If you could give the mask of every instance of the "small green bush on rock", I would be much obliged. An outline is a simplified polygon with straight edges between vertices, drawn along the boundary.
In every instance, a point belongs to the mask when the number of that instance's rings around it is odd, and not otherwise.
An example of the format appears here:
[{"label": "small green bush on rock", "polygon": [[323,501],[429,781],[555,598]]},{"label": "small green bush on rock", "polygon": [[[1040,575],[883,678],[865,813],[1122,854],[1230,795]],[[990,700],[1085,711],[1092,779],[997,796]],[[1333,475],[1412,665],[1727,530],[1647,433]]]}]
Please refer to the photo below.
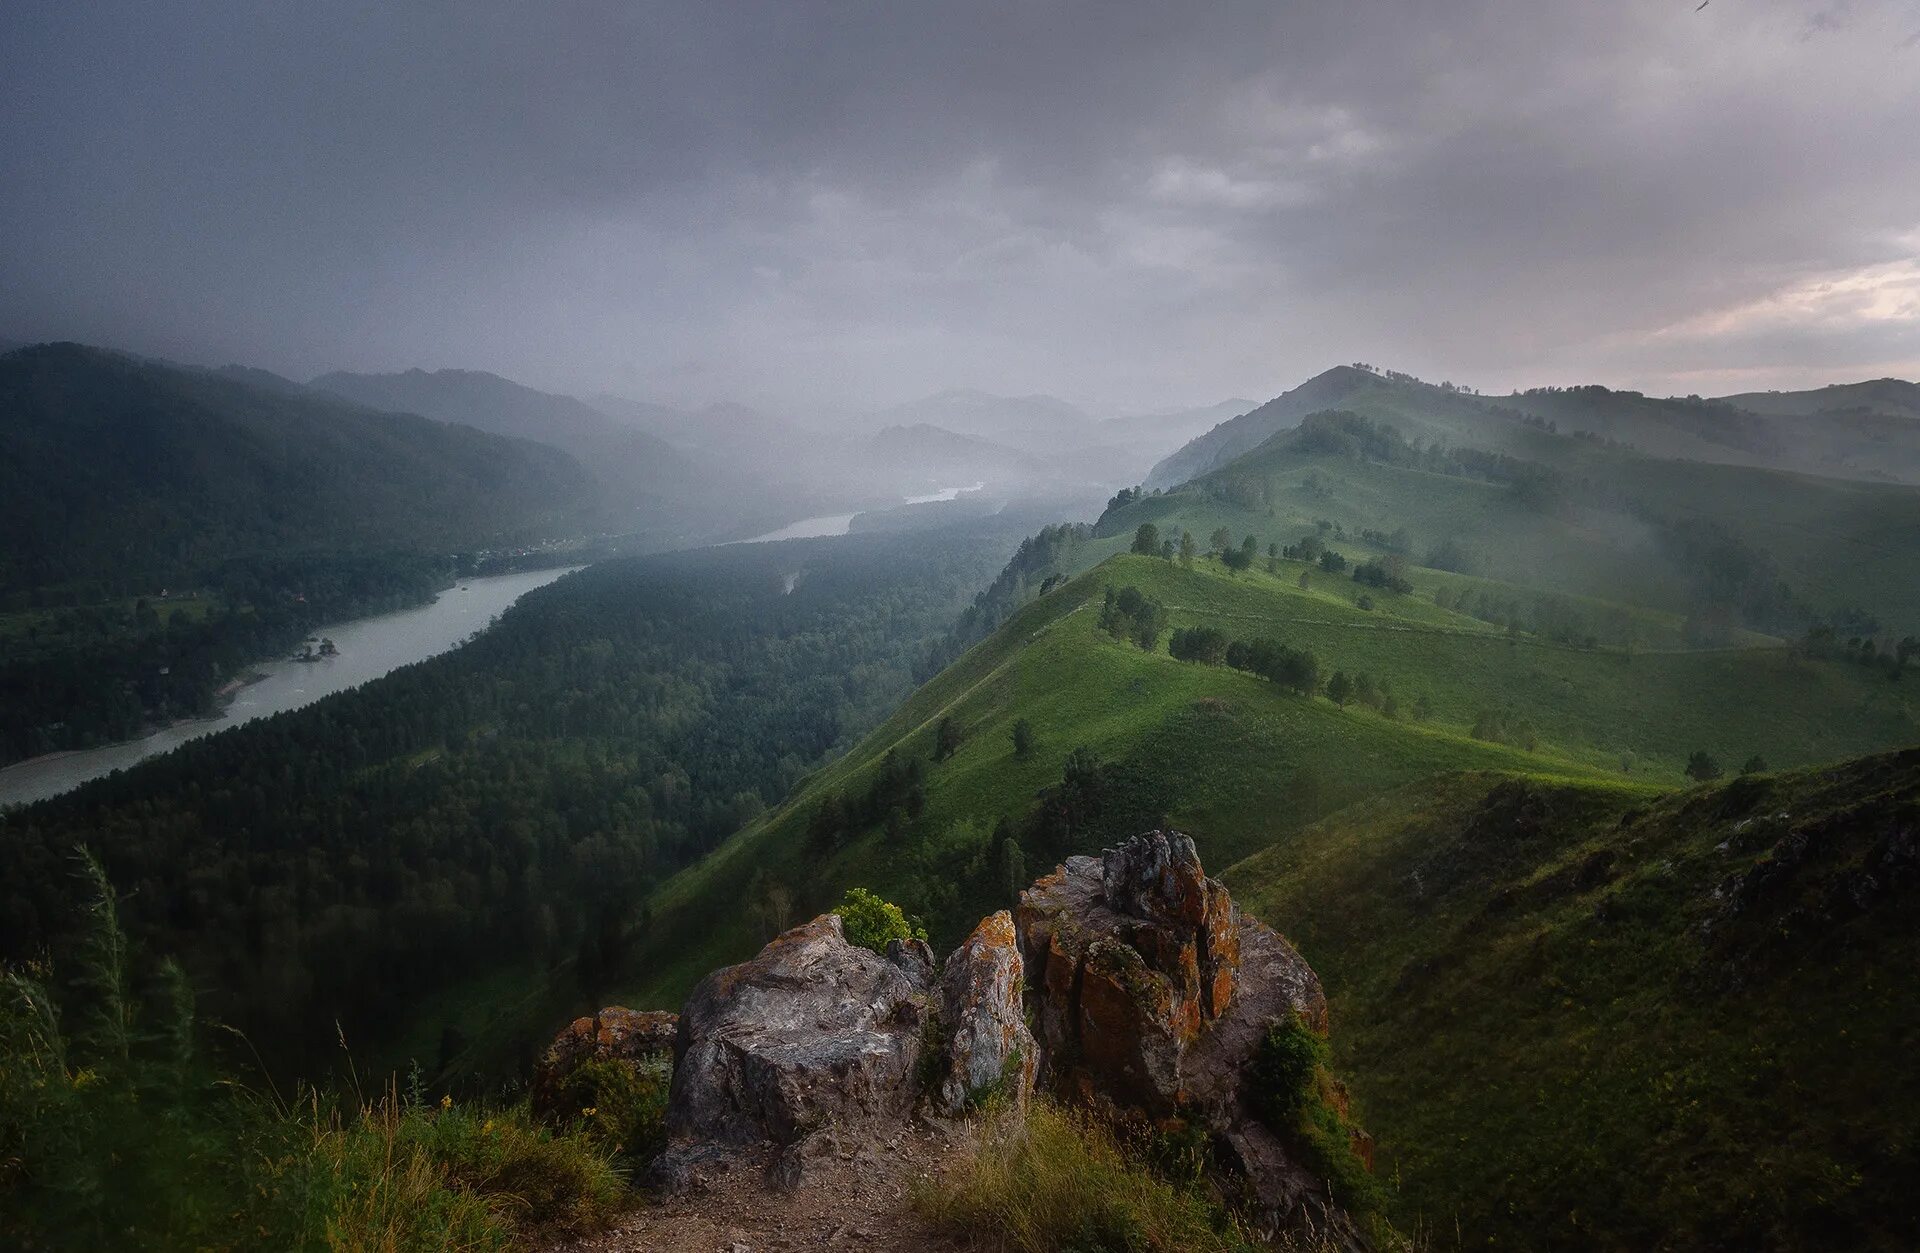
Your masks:
[{"label": "small green bush on rock", "polygon": [[927,940],[925,927],[908,918],[899,906],[885,900],[865,888],[855,887],[848,890],[841,903],[831,911],[842,919],[844,933],[847,941],[883,953],[890,940]]},{"label": "small green bush on rock", "polygon": [[1309,1168],[1325,1179],[1336,1201],[1357,1215],[1379,1210],[1382,1199],[1379,1185],[1353,1147],[1353,1129],[1344,1116],[1339,1086],[1328,1066],[1329,1056],[1327,1042],[1296,1013],[1272,1022],[1251,1064],[1249,1077],[1257,1111],[1270,1127],[1296,1145]]}]

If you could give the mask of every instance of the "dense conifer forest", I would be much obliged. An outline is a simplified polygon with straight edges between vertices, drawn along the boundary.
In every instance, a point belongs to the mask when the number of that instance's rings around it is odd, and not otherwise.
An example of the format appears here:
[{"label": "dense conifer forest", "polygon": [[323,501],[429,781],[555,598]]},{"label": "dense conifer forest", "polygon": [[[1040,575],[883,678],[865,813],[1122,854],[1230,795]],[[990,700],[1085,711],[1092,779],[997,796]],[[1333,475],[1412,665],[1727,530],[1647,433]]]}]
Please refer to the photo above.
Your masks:
[{"label": "dense conifer forest", "polygon": [[215,1011],[247,1030],[277,1061],[296,1066],[333,1048],[337,1028],[367,1047],[388,1039],[422,998],[496,962],[568,964],[590,1000],[652,884],[702,855],[877,722],[911,690],[915,668],[1013,546],[1020,524],[1009,520],[952,531],[743,546],[602,563],[530,594],[473,643],[316,705],[222,733],[53,801],[0,817],[0,846],[10,868],[0,907],[0,951],[19,959],[55,942],[74,911],[73,847],[89,845],[122,891],[131,932],[185,961]]}]

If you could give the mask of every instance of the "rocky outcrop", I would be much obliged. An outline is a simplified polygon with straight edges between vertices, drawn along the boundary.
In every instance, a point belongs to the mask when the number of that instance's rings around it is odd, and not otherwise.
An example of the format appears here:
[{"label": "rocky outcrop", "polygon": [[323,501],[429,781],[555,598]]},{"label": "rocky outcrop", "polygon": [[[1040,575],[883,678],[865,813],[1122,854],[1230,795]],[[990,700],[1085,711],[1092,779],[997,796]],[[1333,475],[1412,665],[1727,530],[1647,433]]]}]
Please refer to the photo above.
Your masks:
[{"label": "rocky outcrop", "polygon": [[[1365,1243],[1281,1129],[1268,1126],[1257,1112],[1274,1104],[1253,1088],[1253,1062],[1273,1024],[1298,1020],[1324,1034],[1328,1008],[1318,980],[1301,956],[1275,932],[1237,911],[1226,888],[1206,876],[1191,838],[1158,830],[1094,857],[1075,857],[1022,893],[1017,911],[990,914],[939,967],[922,941],[894,941],[883,955],[847,942],[839,916],[823,915],[774,939],[753,960],[712,973],[697,987],[679,1016],[666,1121],[669,1146],[649,1172],[655,1186],[676,1192],[703,1179],[706,1167],[749,1157],[764,1164],[771,1185],[791,1189],[859,1144],[893,1135],[916,1111],[952,1117],[969,1113],[991,1094],[1022,1105],[1037,1080],[1066,1096],[1172,1129],[1198,1130],[1255,1227],[1271,1235],[1309,1225],[1345,1248]],[[561,1039],[601,1033],[584,1019]]]},{"label": "rocky outcrop", "polygon": [[530,1086],[530,1103],[536,1116],[570,1115],[577,1112],[563,1098],[569,1078],[584,1064],[595,1061],[639,1062],[665,1057],[673,1051],[679,1015],[666,1011],[637,1011],[621,1007],[610,1007],[577,1019],[561,1031],[536,1063]]},{"label": "rocky outcrop", "polygon": [[965,1114],[990,1094],[1023,1104],[1032,1087],[1038,1061],[1035,1041],[1024,1019],[1024,967],[1011,914],[1003,910],[985,918],[946,961],[940,988],[940,1018],[942,1053],[932,1099],[938,1111],[950,1115]]},{"label": "rocky outcrop", "polygon": [[765,1141],[790,1145],[817,1128],[878,1116],[905,1118],[912,1110],[929,993],[928,964],[904,946],[890,959],[846,941],[840,917],[829,913],[780,935],[750,961],[712,973],[698,985],[681,1012],[667,1115],[668,1138],[676,1144],[745,1145]]},{"label": "rocky outcrop", "polygon": [[1015,917],[1018,941],[1028,967],[1043,1083],[1074,1099],[1106,1103],[1162,1124],[1199,1124],[1235,1176],[1256,1222],[1274,1232],[1310,1223],[1356,1248],[1362,1239],[1286,1141],[1258,1118],[1254,1094],[1244,1089],[1250,1066],[1271,1023],[1297,1013],[1313,1030],[1326,1031],[1328,1006],[1316,975],[1290,944],[1264,925],[1237,912],[1225,887],[1206,877],[1191,839],[1177,832],[1153,832],[1095,857],[1074,857],[1022,894]]}]

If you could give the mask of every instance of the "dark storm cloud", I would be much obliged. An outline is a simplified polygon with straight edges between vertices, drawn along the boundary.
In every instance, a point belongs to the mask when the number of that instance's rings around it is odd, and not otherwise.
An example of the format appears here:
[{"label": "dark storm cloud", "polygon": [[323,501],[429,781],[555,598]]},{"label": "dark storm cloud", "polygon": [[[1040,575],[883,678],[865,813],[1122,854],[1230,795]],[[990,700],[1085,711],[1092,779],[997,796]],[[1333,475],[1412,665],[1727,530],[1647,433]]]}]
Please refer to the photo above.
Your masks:
[{"label": "dark storm cloud", "polygon": [[1056,392],[1114,407],[1271,392],[1333,362],[1360,358],[1485,385],[1589,379],[1686,392],[1920,370],[1920,11],[1905,3],[1796,6],[1723,0],[1696,14],[1691,4],[949,5],[15,5],[0,22],[0,334],[70,335],[198,359],[245,359],[300,374],[336,367],[479,365],[550,386],[694,399],[735,396],[814,407],[879,403],[951,384]]}]

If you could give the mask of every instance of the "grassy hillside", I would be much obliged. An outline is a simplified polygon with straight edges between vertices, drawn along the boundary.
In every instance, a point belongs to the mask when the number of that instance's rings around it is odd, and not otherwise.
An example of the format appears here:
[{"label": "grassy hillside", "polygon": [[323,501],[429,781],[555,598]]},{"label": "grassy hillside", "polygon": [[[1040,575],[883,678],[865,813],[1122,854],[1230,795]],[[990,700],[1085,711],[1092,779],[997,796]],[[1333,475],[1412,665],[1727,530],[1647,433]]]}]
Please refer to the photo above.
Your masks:
[{"label": "grassy hillside", "polygon": [[1349,533],[1403,531],[1413,561],[1432,563],[1443,544],[1456,553],[1446,564],[1530,586],[1683,612],[1712,593],[1715,579],[1735,582],[1743,595],[1766,594],[1778,579],[1812,615],[1862,610],[1898,636],[1920,626],[1920,585],[1909,577],[1910,555],[1920,544],[1920,489],[1700,462],[1661,460],[1505,418],[1443,427],[1389,414],[1385,420],[1400,436],[1508,457],[1491,471],[1507,479],[1434,472],[1424,464],[1396,464],[1312,438],[1313,428],[1282,433],[1218,469],[1160,495],[1149,495],[1108,513],[1098,528],[1111,549],[1123,548],[1140,522],[1151,522],[1176,537],[1182,527],[1203,541],[1219,526],[1269,542],[1291,543],[1325,518]]},{"label": "grassy hillside", "polygon": [[[1681,784],[1687,755],[1702,749],[1733,765],[1757,753],[1785,767],[1920,739],[1907,688],[1850,663],[1800,661],[1783,648],[1633,654],[1517,640],[1411,595],[1380,594],[1371,612],[1352,604],[1352,584],[1314,573],[1301,591],[1295,562],[1235,576],[1207,560],[1190,569],[1156,559],[1120,555],[1033,602],[922,689],[850,754],[816,775],[792,801],[665,885],[650,903],[652,922],[625,983],[636,1003],[672,1004],[700,974],[753,948],[770,924],[752,908],[771,883],[790,890],[799,913],[823,905],[851,883],[870,884],[927,916],[943,942],[983,910],[1006,901],[1013,878],[994,826],[1032,813],[1039,793],[1060,783],[1077,747],[1115,768],[1105,796],[1073,838],[1075,847],[1095,847],[1130,822],[1166,816],[1194,833],[1209,863],[1220,866],[1342,806],[1444,771],[1485,768],[1590,780],[1651,792]],[[1390,686],[1402,716],[1295,695],[1242,671],[1187,662],[1116,639],[1097,626],[1107,586],[1134,586],[1164,604],[1169,627],[1214,626],[1242,639],[1269,635],[1316,653],[1324,676],[1337,668]],[[871,787],[887,756],[924,761],[924,809],[889,835],[883,823],[825,846],[807,833],[812,812],[829,796],[856,798]],[[1482,714],[1511,710],[1534,726],[1534,751],[1472,737]],[[963,737],[949,760],[933,761],[940,721],[950,718]],[[1063,850],[1024,841],[1021,867],[1038,872]],[[1037,746],[1024,761],[1012,752],[1012,727],[1027,720]]]},{"label": "grassy hillside", "polygon": [[1789,416],[1804,415],[1836,415],[1854,412],[1876,413],[1887,416],[1920,419],[1920,384],[1895,378],[1884,378],[1849,384],[1834,384],[1823,388],[1801,391],[1776,391],[1745,393],[1724,398],[1725,402],[1755,413]]},{"label": "grassy hillside", "polygon": [[1281,841],[1226,873],[1238,901],[1290,936],[1321,974],[1333,1003],[1335,1049],[1400,1191],[1400,1220],[1470,1248],[1912,1248],[1920,1236],[1909,1188],[1920,1166],[1914,1131],[1920,1015],[1907,975],[1920,955],[1920,873],[1913,836],[1920,813],[1920,750],[1826,768],[1748,778],[1647,801],[1616,786],[1475,773],[1428,781],[1352,808]]},{"label": "grassy hillside", "polygon": [[[788,803],[662,886],[618,988],[625,1004],[673,1005],[704,972],[745,955],[782,922],[826,905],[849,885],[867,884],[926,916],[938,947],[1067,852],[1097,848],[1162,817],[1191,832],[1248,909],[1287,933],[1317,966],[1333,998],[1341,1057],[1399,1188],[1399,1225],[1494,1247],[1811,1247],[1825,1240],[1895,1247],[1908,1236],[1895,1189],[1914,1163],[1910,1098],[1875,1105],[1876,1074],[1900,1085],[1919,1022],[1897,976],[1914,957],[1911,833],[1920,810],[1920,752],[1826,768],[1811,764],[1920,740],[1906,685],[1848,662],[1803,660],[1781,647],[1635,653],[1517,639],[1410,595],[1378,594],[1371,612],[1352,604],[1352,588],[1283,562],[1279,575],[1119,555],[1026,605]],[[1143,649],[1099,628],[1107,586],[1133,587],[1164,604],[1168,628],[1208,627],[1310,647],[1322,665],[1390,684],[1402,710],[1423,703],[1425,721],[1294,694],[1251,674]],[[815,816],[829,796],[851,803],[916,759],[924,792],[904,814],[823,839]],[[1735,763],[1754,753],[1789,771],[1686,792],[1682,763],[1696,747]],[[1474,739],[1469,727],[1488,706],[1517,709],[1538,728],[1534,749]],[[943,720],[962,733],[950,758],[935,760]],[[1029,723],[1033,751],[1016,755],[1012,727]]]}]

